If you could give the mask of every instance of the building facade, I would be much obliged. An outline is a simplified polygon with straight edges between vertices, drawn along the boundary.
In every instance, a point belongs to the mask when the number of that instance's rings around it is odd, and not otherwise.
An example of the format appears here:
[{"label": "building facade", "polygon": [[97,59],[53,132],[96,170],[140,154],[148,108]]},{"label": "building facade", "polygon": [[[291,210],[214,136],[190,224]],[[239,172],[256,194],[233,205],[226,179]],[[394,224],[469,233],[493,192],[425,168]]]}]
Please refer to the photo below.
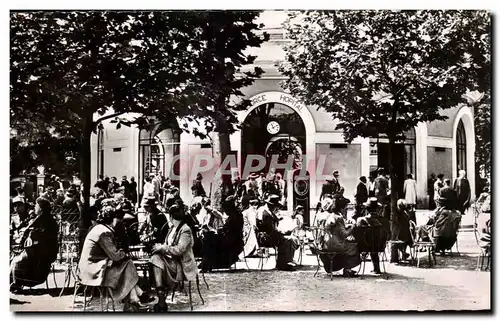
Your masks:
[{"label": "building facade", "polygon": [[[276,61],[284,59],[283,45],[287,42],[281,24],[286,17],[286,13],[269,11],[262,14],[261,19],[270,35],[270,40],[250,53],[258,56],[254,63],[264,69],[264,76],[242,91],[251,102],[251,108],[237,113],[241,129],[230,136],[232,154],[236,159],[237,163],[234,169],[240,171],[250,155],[261,155],[267,158],[283,150],[284,146],[292,146],[295,162],[307,162],[307,178],[297,178],[293,171],[287,173],[287,205],[292,206],[302,199],[314,205],[318,200],[322,185],[335,169],[340,173],[339,181],[345,189],[345,196],[353,201],[357,183],[360,176],[369,176],[371,171],[379,167],[387,168],[387,141],[383,139],[358,138],[348,145],[343,139],[342,132],[335,129],[338,122],[324,111],[304,104],[284,91],[280,84],[285,79],[275,67]],[[199,170],[200,163],[207,162],[212,154],[210,139],[202,140],[177,128],[167,128],[159,124],[152,132],[126,127],[116,129],[114,124],[106,123],[103,130],[92,137],[92,179],[96,180],[99,175],[136,177],[141,192],[145,173],[162,172],[166,177],[170,174],[181,175],[173,181],[179,186],[182,198],[189,203],[191,196],[191,182]],[[403,178],[412,173],[417,182],[418,203],[423,207],[427,205],[427,181],[430,175],[442,173],[448,178],[455,179],[459,169],[465,169],[471,184],[471,190],[475,191],[475,175],[474,152],[475,146],[473,114],[471,108],[464,105],[442,111],[449,118],[443,121],[420,124],[406,134],[406,141],[398,144],[395,168],[396,174]],[[209,193],[216,168],[212,167],[203,172],[205,190]]]}]

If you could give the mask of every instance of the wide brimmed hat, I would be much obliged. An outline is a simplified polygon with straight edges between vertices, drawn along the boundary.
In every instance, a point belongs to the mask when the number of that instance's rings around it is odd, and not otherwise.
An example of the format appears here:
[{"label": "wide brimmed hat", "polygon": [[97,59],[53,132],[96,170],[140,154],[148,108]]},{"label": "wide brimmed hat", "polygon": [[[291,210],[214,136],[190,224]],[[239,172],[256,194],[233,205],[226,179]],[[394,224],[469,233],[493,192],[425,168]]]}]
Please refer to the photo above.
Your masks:
[{"label": "wide brimmed hat", "polygon": [[171,206],[170,206],[168,210],[169,215],[174,219],[178,220],[182,220],[185,218],[185,214],[182,208],[176,204],[175,204]]},{"label": "wide brimmed hat", "polygon": [[265,201],[266,203],[270,205],[275,206],[281,207],[283,205],[280,202],[280,197],[277,195],[271,194],[273,195],[269,195]]},{"label": "wide brimmed hat", "polygon": [[261,176],[259,176],[259,175],[255,173],[252,173],[248,175],[247,178],[248,179],[255,179]]},{"label": "wide brimmed hat", "polygon": [[378,201],[376,197],[372,197],[368,199],[367,202],[363,203],[366,207],[375,207],[382,206],[382,204],[378,202]]}]

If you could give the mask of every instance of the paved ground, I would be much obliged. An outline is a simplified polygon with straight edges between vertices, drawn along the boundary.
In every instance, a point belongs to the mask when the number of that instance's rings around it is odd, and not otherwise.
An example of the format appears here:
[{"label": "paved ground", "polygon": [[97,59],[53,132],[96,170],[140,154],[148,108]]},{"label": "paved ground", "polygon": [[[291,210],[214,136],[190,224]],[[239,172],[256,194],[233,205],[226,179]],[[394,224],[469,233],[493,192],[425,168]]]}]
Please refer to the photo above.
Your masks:
[{"label": "paved ground", "polygon": [[[286,272],[271,270],[274,266],[274,256],[270,258],[265,267],[265,271],[255,271],[259,259],[248,259],[248,265],[254,271],[247,271],[244,262],[238,262],[236,270],[215,272],[205,275],[211,290],[201,283],[201,291],[205,301],[204,306],[193,287],[194,311],[345,311],[376,310],[490,310],[491,282],[490,272],[475,271],[478,253],[473,232],[461,232],[459,236],[460,256],[437,256],[437,267],[427,269],[427,260],[423,260],[423,267],[419,268],[401,265],[386,264],[390,275],[387,280],[382,277],[369,274],[362,278],[346,278],[335,274],[332,281],[321,269],[319,275],[314,277],[316,258],[310,254],[304,257],[303,268],[294,272]],[[43,285],[36,289],[11,296],[11,311],[72,311],[72,293],[67,292],[61,298],[57,297],[59,291],[47,291]],[[170,311],[189,311],[187,296],[179,292],[169,307]],[[81,311],[82,307],[80,295],[78,296],[75,310]],[[94,302],[88,310],[99,311],[99,306]],[[62,272],[57,274],[58,284],[62,283]],[[371,271],[371,263],[367,263],[366,271]],[[50,279],[49,286],[53,287],[53,283]]]}]

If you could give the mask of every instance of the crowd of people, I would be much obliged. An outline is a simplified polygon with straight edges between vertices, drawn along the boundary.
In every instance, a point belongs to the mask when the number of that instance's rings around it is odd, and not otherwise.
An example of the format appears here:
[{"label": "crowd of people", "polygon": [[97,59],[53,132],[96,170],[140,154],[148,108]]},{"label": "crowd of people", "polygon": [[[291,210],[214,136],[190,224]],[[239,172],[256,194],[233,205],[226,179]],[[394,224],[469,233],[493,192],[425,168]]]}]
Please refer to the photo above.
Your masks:
[{"label": "crowd of people", "polygon": [[[378,254],[390,236],[390,182],[383,169],[379,169],[377,177],[371,183],[362,176],[356,190],[354,215],[348,216],[347,207],[350,202],[344,195],[344,189],[340,184],[338,171],[333,171],[333,178],[323,185],[313,224],[309,226],[304,224],[304,207],[297,205],[290,216],[284,209],[285,185],[280,174],[265,176],[252,173],[244,183],[239,177],[234,178],[232,194],[225,196],[220,208],[213,207],[203,187],[202,175],[198,174],[192,186],[193,200],[189,207],[180,197],[178,188],[160,174],[146,176],[141,201],[138,205],[137,185],[133,177],[129,181],[124,175],[120,184],[116,178],[100,177],[91,192],[89,215],[92,226],[83,242],[78,269],[83,284],[108,286],[115,301],[123,301],[127,310],[140,310],[153,300],[138,285],[139,277],[129,249],[138,245],[142,246],[150,262],[152,283],[159,299],[155,311],[167,311],[166,294],[180,281],[195,281],[199,270],[204,272],[231,267],[238,260],[263,255],[262,249],[275,248],[277,252],[276,269],[290,271],[296,270],[295,253],[304,239],[312,238],[311,252],[320,254],[326,272],[343,270],[345,276],[352,277],[357,274],[352,269],[360,264],[362,253],[370,253],[374,273],[381,273]],[[34,210],[30,211],[20,190],[13,202],[16,220],[12,220],[11,237],[22,248],[11,260],[11,287],[33,286],[44,282],[58,253],[58,236],[61,232],[59,224],[68,218],[52,216],[55,208],[64,208],[70,213],[79,213],[82,207],[80,192],[77,186],[69,185],[65,191],[49,189],[36,200]],[[398,199],[398,212],[400,249],[403,259],[408,258],[407,247],[412,245],[413,239],[435,241],[438,251],[449,249],[455,242],[461,217],[460,212],[466,204],[459,200],[462,194],[451,187],[448,181],[438,174],[437,188],[436,208],[428,222],[412,231],[410,221],[415,222],[415,196]],[[461,173],[455,188],[463,189],[465,173]],[[405,186],[405,191],[415,188],[410,175]]]}]

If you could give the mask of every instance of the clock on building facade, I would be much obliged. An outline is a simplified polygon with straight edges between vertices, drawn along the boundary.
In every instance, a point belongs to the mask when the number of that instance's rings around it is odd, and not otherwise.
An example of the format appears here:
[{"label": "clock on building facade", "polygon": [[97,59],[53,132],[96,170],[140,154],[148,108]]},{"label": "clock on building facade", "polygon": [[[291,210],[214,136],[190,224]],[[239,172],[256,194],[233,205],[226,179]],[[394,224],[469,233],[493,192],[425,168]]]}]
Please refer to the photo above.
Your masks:
[{"label": "clock on building facade", "polygon": [[278,133],[280,129],[280,124],[275,121],[270,121],[267,126],[267,130],[270,134],[274,134]]}]

